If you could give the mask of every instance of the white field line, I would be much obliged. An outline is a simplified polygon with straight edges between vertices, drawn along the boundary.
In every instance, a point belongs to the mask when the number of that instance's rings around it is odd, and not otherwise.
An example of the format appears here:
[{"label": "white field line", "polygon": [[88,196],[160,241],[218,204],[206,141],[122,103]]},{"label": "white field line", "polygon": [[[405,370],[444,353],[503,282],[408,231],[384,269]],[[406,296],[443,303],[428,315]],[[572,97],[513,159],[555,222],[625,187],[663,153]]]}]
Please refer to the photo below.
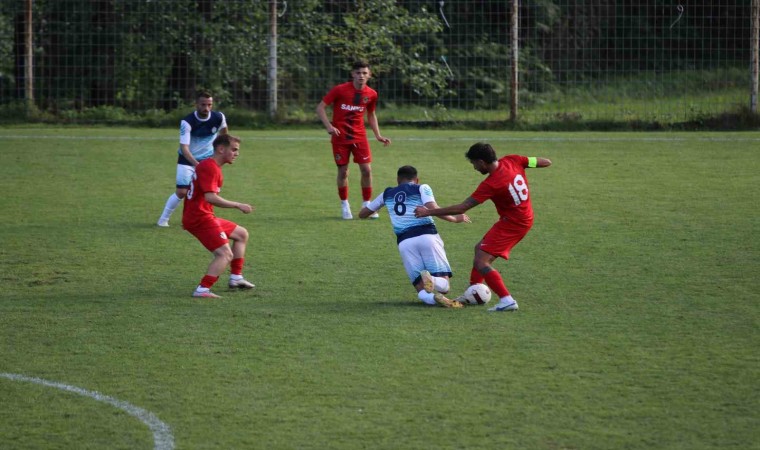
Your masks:
[{"label": "white field line", "polygon": [[[442,136],[433,138],[399,137],[392,140],[397,141],[411,141],[434,142],[460,141],[469,142],[485,141],[496,142],[691,142],[695,141],[712,142],[760,142],[760,137],[719,136],[713,137],[709,136],[637,137],[555,137],[547,136],[525,137],[491,136],[453,137]],[[145,137],[105,135],[99,136],[35,135],[5,135],[0,132],[0,137],[7,139],[34,139],[57,140],[74,140],[89,141],[96,140],[119,141],[165,141],[178,142],[177,138],[163,137]],[[253,137],[258,141],[308,141],[329,143],[329,138],[318,136],[275,136],[257,135]]]},{"label": "white field line", "polygon": [[144,409],[135,406],[131,404],[97,392],[84,389],[74,386],[33,377],[9,373],[0,373],[0,377],[15,381],[29,382],[66,391],[75,393],[116,407],[137,418],[149,427],[153,434],[154,442],[154,449],[159,450],[170,450],[174,448],[174,439],[169,426],[160,420],[152,413]]}]

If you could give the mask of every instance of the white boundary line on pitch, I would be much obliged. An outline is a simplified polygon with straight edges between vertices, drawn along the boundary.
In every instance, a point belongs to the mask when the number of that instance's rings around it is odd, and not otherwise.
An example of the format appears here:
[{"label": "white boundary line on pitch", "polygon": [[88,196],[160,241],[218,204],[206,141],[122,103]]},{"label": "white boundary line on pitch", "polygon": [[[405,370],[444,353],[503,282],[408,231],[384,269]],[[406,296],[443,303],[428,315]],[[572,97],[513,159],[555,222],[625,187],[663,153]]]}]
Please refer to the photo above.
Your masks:
[{"label": "white boundary line on pitch", "polygon": [[9,373],[0,373],[0,377],[15,381],[20,381],[29,382],[66,391],[71,392],[109,404],[124,411],[140,420],[150,428],[153,433],[154,443],[154,449],[159,450],[170,450],[174,448],[174,439],[169,426],[160,420],[152,413],[144,409],[135,406],[131,404],[100,393],[95,391],[90,391],[74,386],[33,377]]},{"label": "white boundary line on pitch", "polygon": [[[476,141],[507,142],[626,142],[688,142],[693,141],[714,142],[760,142],[760,137],[719,137],[701,136],[691,137],[687,136],[681,137],[579,137],[504,137],[493,136],[467,137],[443,137],[437,138],[426,138],[404,137],[394,138],[393,141],[415,141],[432,142],[463,141],[467,142]],[[54,135],[4,135],[0,132],[0,137],[7,139],[39,139],[82,140],[141,141],[178,141],[174,138],[119,136],[88,136]],[[255,136],[255,140],[268,141],[320,141],[329,142],[329,138],[314,136],[288,137],[269,136]]]}]

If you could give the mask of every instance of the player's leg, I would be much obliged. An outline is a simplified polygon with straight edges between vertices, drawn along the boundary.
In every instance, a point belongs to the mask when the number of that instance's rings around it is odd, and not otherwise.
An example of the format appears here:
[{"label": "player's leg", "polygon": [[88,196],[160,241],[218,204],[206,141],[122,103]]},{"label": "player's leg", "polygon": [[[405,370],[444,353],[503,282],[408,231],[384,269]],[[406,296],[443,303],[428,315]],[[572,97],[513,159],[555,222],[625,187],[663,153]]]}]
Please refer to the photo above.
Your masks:
[{"label": "player's leg", "polygon": [[[372,198],[373,189],[372,188],[372,171],[371,167],[372,157],[368,141],[366,141],[356,143],[352,149],[354,160],[359,166],[361,175],[362,205],[363,207],[368,205]],[[376,212],[369,216],[370,219],[377,219],[380,215]]]},{"label": "player's leg", "polygon": [[338,194],[341,201],[348,201],[348,184],[349,168],[348,164],[337,165],[337,171],[336,182],[338,190]]},{"label": "player's leg", "polygon": [[[233,255],[230,264],[230,273],[229,288],[250,289],[256,286],[244,278],[242,273],[245,260],[245,256],[249,235],[247,229],[228,221],[228,223],[234,226],[229,234],[229,236],[233,243],[231,247]],[[221,219],[216,219],[221,222],[227,222]],[[228,229],[224,224],[223,228]]]},{"label": "player's leg", "polygon": [[233,257],[232,249],[228,243],[213,251],[213,258],[207,269],[206,273],[193,293],[193,297],[220,298],[215,294],[210,290],[219,278],[229,264]]},{"label": "player's leg", "polygon": [[210,290],[217,281],[219,277],[230,263],[233,258],[233,253],[226,234],[220,226],[213,224],[217,226],[210,226],[202,229],[194,230],[187,230],[198,239],[205,248],[212,252],[213,258],[207,269],[206,273],[193,293],[194,297],[218,298],[219,297]]},{"label": "player's leg", "polygon": [[194,171],[194,167],[181,164],[177,164],[176,181],[176,191],[167,200],[164,209],[156,224],[161,227],[169,227],[169,220],[174,211],[187,194]]},{"label": "player's leg", "polygon": [[359,167],[361,175],[362,200],[368,203],[372,198],[372,171],[370,163],[361,163]]},{"label": "player's leg", "polygon": [[499,272],[494,268],[492,264],[496,257],[486,252],[479,248],[475,249],[474,264],[474,268],[483,278],[485,282],[491,289],[495,293],[501,298],[510,294]]},{"label": "player's leg", "polygon": [[418,294],[418,299],[424,303],[432,306],[436,305],[433,293],[425,291],[421,273],[425,270],[422,258],[415,244],[420,236],[412,238],[406,239],[399,243],[398,248],[401,259],[408,277]]},{"label": "player's leg", "polygon": [[341,203],[342,218],[346,220],[354,219],[353,217],[348,199],[348,182],[349,166],[347,164],[337,166],[337,185],[338,193]]},{"label": "player's leg", "polygon": [[446,295],[450,289],[449,279],[452,275],[451,267],[446,254],[443,241],[439,234],[426,234],[418,237],[419,247],[419,252],[426,270],[421,273],[422,280],[426,291],[431,292],[439,292]]},{"label": "player's leg", "polygon": [[489,309],[489,311],[514,311],[518,309],[517,303],[509,292],[500,273],[491,265],[498,256],[508,261],[511,249],[526,235],[530,227],[519,227],[500,221],[495,224],[486,234],[481,242],[476,248],[474,262],[475,267],[483,277],[485,282],[500,299],[497,305]]},{"label": "player's leg", "polygon": [[[408,277],[417,291],[418,299],[424,303],[430,305],[439,305],[445,307],[451,307],[458,308],[462,305],[447,298],[440,292],[430,291],[426,290],[425,279],[432,276],[426,268],[425,257],[422,253],[428,251],[430,246],[429,239],[432,235],[424,235],[404,240],[399,245],[399,251]],[[437,276],[434,278],[441,278],[445,276],[447,283],[450,275],[450,268],[442,273],[436,272]]]},{"label": "player's leg", "polygon": [[[359,164],[361,175],[361,180],[362,200],[363,198],[362,206],[367,207],[370,203],[373,190],[372,187],[372,177],[371,164],[367,163],[368,164]],[[374,212],[367,218],[374,219],[380,218],[378,212]]]},{"label": "player's leg", "polygon": [[[470,285],[484,283],[484,278],[483,274],[479,271],[477,262],[474,257],[473,264],[471,270],[469,282]],[[476,255],[480,247],[482,240],[475,244],[474,250],[474,254]]]},{"label": "player's leg", "polygon": [[349,166],[347,164],[337,166],[337,185],[338,193],[341,203],[342,218],[348,220],[353,219],[348,198],[348,184]]},{"label": "player's leg", "polygon": [[337,168],[337,175],[336,180],[338,195],[341,202],[342,218],[348,220],[353,219],[348,198],[349,190],[348,190],[350,153],[349,146],[333,143],[332,148],[334,158]]}]

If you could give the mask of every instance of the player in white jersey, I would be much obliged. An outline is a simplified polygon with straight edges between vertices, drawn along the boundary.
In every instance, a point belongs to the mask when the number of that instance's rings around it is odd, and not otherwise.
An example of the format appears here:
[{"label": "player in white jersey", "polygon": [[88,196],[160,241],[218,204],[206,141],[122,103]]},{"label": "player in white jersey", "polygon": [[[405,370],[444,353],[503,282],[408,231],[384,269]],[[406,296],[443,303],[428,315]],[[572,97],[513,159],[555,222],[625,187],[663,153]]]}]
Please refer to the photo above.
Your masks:
[{"label": "player in white jersey", "polygon": [[[378,196],[360,211],[359,218],[366,219],[383,207],[387,207],[393,230],[397,237],[398,249],[408,276],[418,293],[418,298],[426,304],[433,305],[437,304],[447,307],[462,307],[461,303],[447,299],[444,295],[449,291],[449,278],[453,275],[444,248],[444,244],[431,217],[415,218],[414,211],[417,206],[424,206],[428,208],[435,208],[437,204],[430,186],[426,184],[419,184],[417,170],[411,166],[402,166],[397,173],[398,186],[386,188],[382,194]],[[470,222],[470,218],[465,214],[439,216],[445,220],[456,223]]]},{"label": "player in white jersey", "polygon": [[176,178],[176,191],[168,198],[162,214],[156,224],[161,227],[168,227],[170,218],[175,209],[186,195],[190,185],[195,169],[199,162],[213,155],[213,141],[220,134],[227,134],[228,130],[225,116],[221,112],[213,111],[213,99],[210,93],[203,91],[196,96],[196,110],[183,118],[180,123],[180,145],[178,151],[178,156]]}]

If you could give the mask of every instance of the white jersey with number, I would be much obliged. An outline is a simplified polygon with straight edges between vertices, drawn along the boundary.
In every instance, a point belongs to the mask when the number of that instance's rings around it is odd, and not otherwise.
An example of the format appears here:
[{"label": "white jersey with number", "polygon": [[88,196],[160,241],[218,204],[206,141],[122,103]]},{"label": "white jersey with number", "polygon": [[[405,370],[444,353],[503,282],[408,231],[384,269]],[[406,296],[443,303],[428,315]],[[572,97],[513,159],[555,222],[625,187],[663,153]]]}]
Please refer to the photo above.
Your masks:
[{"label": "white jersey with number", "polygon": [[443,242],[438,233],[432,217],[418,218],[414,215],[415,208],[436,200],[429,185],[425,184],[419,185],[411,182],[388,188],[368,205],[369,210],[377,211],[383,207],[387,207],[393,230],[397,237],[397,243],[402,260],[408,276],[413,285],[420,281],[420,271],[427,270],[434,276],[452,276],[451,268],[446,256]]}]

